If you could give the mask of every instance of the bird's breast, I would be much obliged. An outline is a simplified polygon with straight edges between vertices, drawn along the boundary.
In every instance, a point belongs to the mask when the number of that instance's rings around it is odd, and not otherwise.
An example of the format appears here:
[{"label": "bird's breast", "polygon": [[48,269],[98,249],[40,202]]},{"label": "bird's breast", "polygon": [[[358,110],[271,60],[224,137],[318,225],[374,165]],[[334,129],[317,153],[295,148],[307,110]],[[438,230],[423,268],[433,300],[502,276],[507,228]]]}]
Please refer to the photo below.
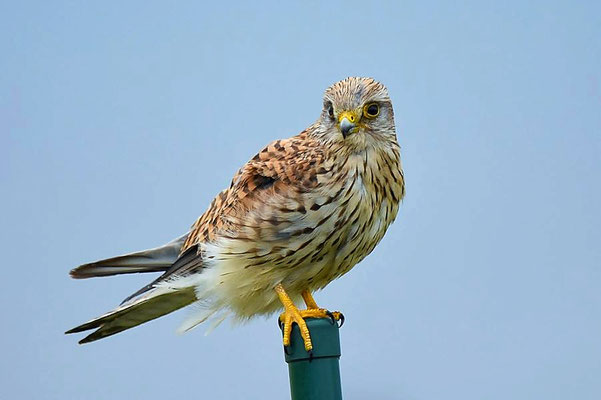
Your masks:
[{"label": "bird's breast", "polygon": [[[384,161],[363,156],[350,158],[329,176],[322,180],[318,189],[294,198],[266,198],[264,204],[237,226],[242,234],[234,232],[218,241],[208,254],[211,263],[218,271],[216,285],[235,304],[239,314],[246,315],[257,312],[268,312],[278,305],[272,289],[281,282],[291,295],[298,294],[305,289],[316,290],[324,287],[330,282],[348,271],[371,252],[381,239],[396,215],[400,198],[393,171],[400,166],[385,166]],[[256,298],[264,299],[265,310],[258,311]]]}]

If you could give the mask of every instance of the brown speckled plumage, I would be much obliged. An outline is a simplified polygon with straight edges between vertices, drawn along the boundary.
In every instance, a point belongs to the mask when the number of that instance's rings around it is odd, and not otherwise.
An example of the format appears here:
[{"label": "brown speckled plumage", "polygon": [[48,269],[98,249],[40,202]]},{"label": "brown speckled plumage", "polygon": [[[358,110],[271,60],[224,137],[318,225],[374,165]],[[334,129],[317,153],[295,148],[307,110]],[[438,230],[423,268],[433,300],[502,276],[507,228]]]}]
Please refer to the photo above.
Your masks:
[{"label": "brown speckled plumage", "polygon": [[[290,295],[297,298],[303,290],[316,291],[348,271],[372,251],[397,215],[399,204],[404,195],[404,179],[400,161],[400,150],[396,137],[392,105],[384,86],[370,78],[348,78],[335,84],[325,92],[323,113],[315,123],[296,136],[272,142],[245,164],[235,175],[229,187],[216,196],[206,212],[194,223],[180,250],[180,259],[159,278],[122,306],[133,304],[157,290],[177,292],[194,288],[196,298],[202,301],[206,312],[193,321],[190,326],[215,313],[224,312],[242,318],[276,311],[280,306],[273,288],[280,283]],[[355,112],[357,131],[348,135],[342,134],[339,119],[342,112]],[[365,106],[374,103],[380,108],[377,117],[369,118],[365,115]]]}]

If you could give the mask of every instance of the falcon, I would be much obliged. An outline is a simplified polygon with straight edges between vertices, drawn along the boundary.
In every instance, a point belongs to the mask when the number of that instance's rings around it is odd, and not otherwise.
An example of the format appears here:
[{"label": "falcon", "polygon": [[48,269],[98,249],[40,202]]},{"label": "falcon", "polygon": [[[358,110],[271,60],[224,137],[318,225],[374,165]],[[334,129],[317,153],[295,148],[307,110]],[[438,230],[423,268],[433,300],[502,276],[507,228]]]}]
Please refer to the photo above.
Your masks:
[{"label": "falcon", "polygon": [[[186,234],[163,246],[82,265],[72,270],[69,275],[77,279],[134,273],[163,272],[159,277],[127,298],[114,310],[66,332],[73,333],[95,329],[78,343],[87,343],[113,335],[192,304],[198,305],[180,329],[185,331],[211,318],[215,325],[229,317],[239,321],[284,310],[280,316],[284,345],[289,346],[292,324],[298,324],[306,351],[311,351],[313,347],[305,318],[340,318],[340,313],[332,313],[316,304],[311,294],[346,273],[372,252],[396,217],[405,192],[399,145],[396,136],[392,104],[385,86],[371,78],[350,77],[334,84],[325,91],[322,110],[318,120],[296,136],[274,141],[249,160],[234,176],[229,187],[218,194]],[[302,299],[307,308],[301,310],[296,306]]]}]

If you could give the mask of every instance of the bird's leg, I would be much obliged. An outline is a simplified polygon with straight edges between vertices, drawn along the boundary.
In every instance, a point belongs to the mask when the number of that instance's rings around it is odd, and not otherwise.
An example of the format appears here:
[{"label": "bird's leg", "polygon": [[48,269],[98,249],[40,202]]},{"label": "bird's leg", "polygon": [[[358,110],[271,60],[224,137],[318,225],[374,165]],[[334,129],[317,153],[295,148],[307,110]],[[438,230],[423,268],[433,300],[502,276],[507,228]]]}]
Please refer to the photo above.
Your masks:
[{"label": "bird's leg", "polygon": [[305,289],[301,294],[306,305],[307,309],[301,311],[301,315],[305,318],[331,318],[336,321],[342,320],[344,319],[343,314],[337,311],[331,312],[326,309],[320,308],[316,303],[310,291]]},{"label": "bird's leg", "polygon": [[306,351],[310,352],[313,348],[308,328],[301,313],[290,298],[281,284],[279,284],[274,288],[285,310],[279,317],[280,321],[283,325],[283,342],[284,346],[289,346],[292,328],[292,323],[296,322],[299,327],[300,333],[303,340]]},{"label": "bird's leg", "polygon": [[303,298],[303,299],[307,307],[307,309],[317,309],[319,308],[314,299],[310,291],[309,290],[305,290],[301,293]]}]

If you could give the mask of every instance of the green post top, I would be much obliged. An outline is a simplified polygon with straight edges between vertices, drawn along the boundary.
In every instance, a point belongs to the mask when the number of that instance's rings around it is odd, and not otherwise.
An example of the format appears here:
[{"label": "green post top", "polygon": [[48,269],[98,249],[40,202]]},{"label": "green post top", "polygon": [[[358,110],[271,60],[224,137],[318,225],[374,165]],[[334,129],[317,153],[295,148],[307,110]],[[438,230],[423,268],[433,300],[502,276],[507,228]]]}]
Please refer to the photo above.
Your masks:
[{"label": "green post top", "polygon": [[307,318],[306,321],[310,334],[313,346],[311,355],[305,350],[303,341],[297,325],[293,324],[290,347],[285,348],[285,359],[288,365],[292,400],[341,400],[342,396],[339,363],[339,359],[341,354],[339,336],[339,325],[328,318]]}]

